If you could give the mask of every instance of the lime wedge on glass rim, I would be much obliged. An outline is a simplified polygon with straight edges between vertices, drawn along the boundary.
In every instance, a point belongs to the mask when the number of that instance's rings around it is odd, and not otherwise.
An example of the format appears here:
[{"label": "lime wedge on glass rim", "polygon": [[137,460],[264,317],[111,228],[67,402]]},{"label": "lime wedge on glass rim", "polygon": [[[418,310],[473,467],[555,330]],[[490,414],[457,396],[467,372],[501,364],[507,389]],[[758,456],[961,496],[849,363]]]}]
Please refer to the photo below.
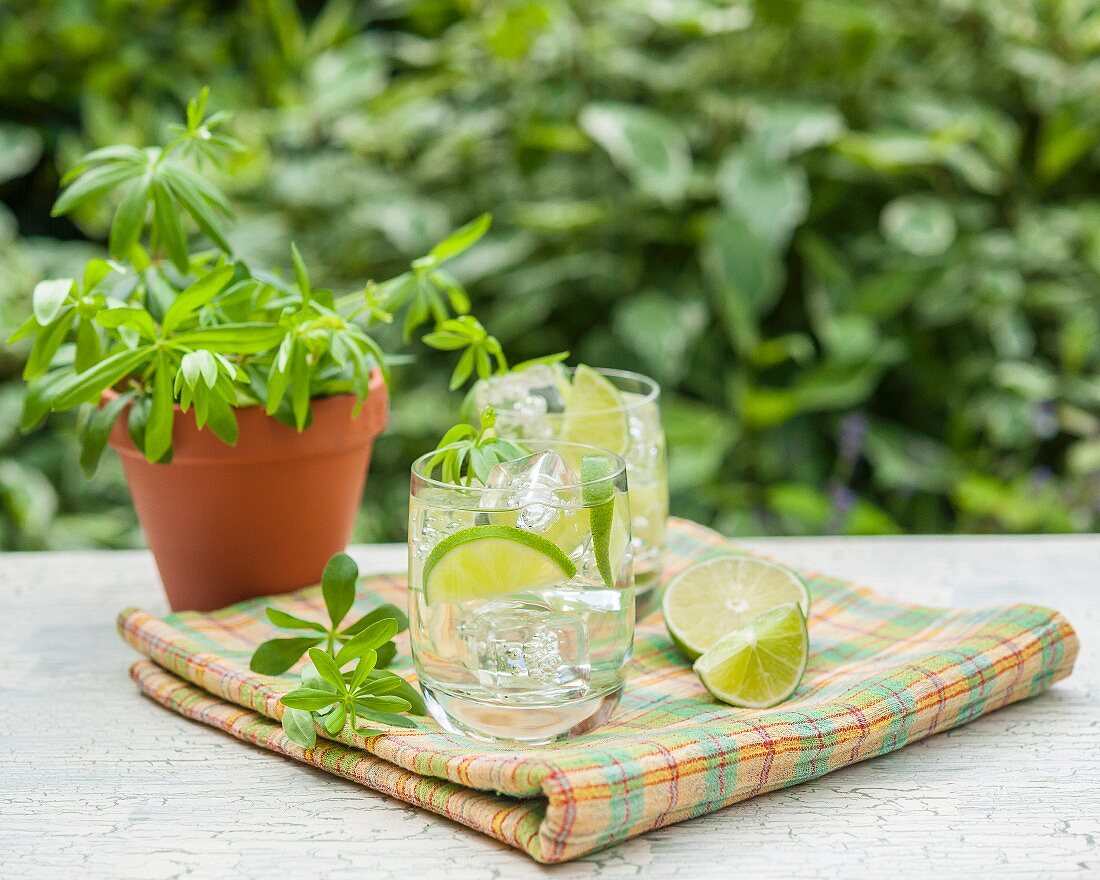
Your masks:
[{"label": "lime wedge on glass rim", "polygon": [[621,455],[628,449],[630,440],[628,420],[620,393],[611,382],[595,370],[582,364],[575,367],[572,384],[567,395],[559,436],[560,441],[592,445]]},{"label": "lime wedge on glass rim", "polygon": [[422,576],[426,603],[432,605],[443,602],[460,602],[541,588],[574,577],[577,567],[555,543],[539,535],[507,525],[480,525],[454,533],[436,545],[425,562]]},{"label": "lime wedge on glass rim", "polygon": [[762,614],[743,627],[728,634],[712,646],[696,660],[693,668],[708,691],[716,698],[733,706],[758,709],[771,707],[787,699],[797,688],[803,677],[808,657],[808,636],[805,618],[799,605],[793,602],[780,605]]},{"label": "lime wedge on glass rim", "polygon": [[753,557],[726,554],[702,560],[674,577],[667,586],[662,603],[663,614],[670,636],[683,653],[693,660],[734,630],[740,629],[764,612],[784,603],[797,603],[804,617],[809,615],[810,596],[805,584],[796,573],[776,563]]}]

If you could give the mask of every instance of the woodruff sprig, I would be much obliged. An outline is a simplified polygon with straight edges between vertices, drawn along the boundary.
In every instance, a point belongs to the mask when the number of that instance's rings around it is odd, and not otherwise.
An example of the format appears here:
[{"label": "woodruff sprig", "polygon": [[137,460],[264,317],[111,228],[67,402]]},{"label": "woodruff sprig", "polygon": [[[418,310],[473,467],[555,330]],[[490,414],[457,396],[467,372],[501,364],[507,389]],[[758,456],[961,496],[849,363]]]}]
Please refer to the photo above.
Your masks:
[{"label": "woodruff sprig", "polygon": [[[282,721],[283,729],[292,741],[305,748],[312,748],[316,742],[316,723],[320,723],[331,736],[338,735],[349,721],[353,731],[362,736],[370,736],[386,732],[385,727],[417,729],[416,723],[398,713],[411,712],[422,715],[427,713],[422,699],[410,685],[397,675],[376,669],[376,656],[373,650],[364,651],[351,672],[343,673],[337,659],[315,646],[308,651],[312,664],[303,671],[301,686],[283,696],[280,701],[285,707]],[[383,728],[358,726],[360,720],[381,724]]]},{"label": "woodruff sprig", "polygon": [[257,647],[249,664],[252,671],[270,675],[280,675],[291,667],[310,649],[323,644],[325,649],[340,666],[360,657],[367,651],[377,651],[374,665],[381,669],[389,665],[397,650],[390,640],[408,627],[408,620],[404,613],[391,604],[380,605],[347,627],[340,627],[353,604],[358,578],[358,566],[348,554],[338,553],[329,560],[322,575],[321,589],[329,619],[328,624],[304,619],[274,608],[267,608],[266,613],[269,620],[280,628],[310,634],[266,641]]},{"label": "woodruff sprig", "polygon": [[480,413],[480,429],[466,423],[457,424],[447,431],[437,444],[436,453],[428,462],[427,469],[429,474],[438,467],[443,481],[457,485],[471,485],[475,478],[483,483],[487,480],[489,472],[496,464],[521,458],[530,454],[530,450],[523,444],[497,436],[494,428],[496,420],[495,411],[489,406]]},{"label": "woodruff sprig", "polygon": [[[340,552],[329,560],[322,577],[321,591],[328,615],[328,623],[301,618],[275,608],[266,609],[267,618],[278,627],[309,634],[269,640],[258,646],[251,659],[250,669],[263,674],[279,675],[285,672],[307,653],[311,662],[302,669],[301,686],[280,698],[284,706],[283,727],[290,740],[307,749],[316,745],[315,723],[320,723],[331,736],[340,733],[349,719],[354,732],[366,736],[384,732],[378,729],[358,727],[361,719],[392,727],[415,728],[415,723],[397,713],[427,714],[421,695],[400,677],[383,669],[395,658],[396,646],[391,639],[409,626],[406,616],[391,603],[377,607],[347,627],[341,627],[354,602],[359,568],[349,556]],[[354,668],[346,673],[341,670],[353,662]]]}]

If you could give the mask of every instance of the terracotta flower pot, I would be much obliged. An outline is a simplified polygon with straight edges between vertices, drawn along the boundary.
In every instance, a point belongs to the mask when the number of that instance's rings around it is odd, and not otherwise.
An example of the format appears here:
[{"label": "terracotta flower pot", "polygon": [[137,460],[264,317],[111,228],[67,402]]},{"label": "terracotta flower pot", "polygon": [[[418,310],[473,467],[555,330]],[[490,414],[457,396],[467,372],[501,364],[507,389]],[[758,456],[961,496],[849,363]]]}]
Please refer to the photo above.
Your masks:
[{"label": "terracotta flower pot", "polygon": [[141,526],[155,559],[172,610],[211,610],[251,597],[289,591],[318,582],[329,557],[347,546],[361,500],[374,440],[386,423],[389,399],[380,374],[375,370],[368,399],[358,417],[351,417],[356,398],[350,394],[312,400],[313,425],[300,433],[266,415],[260,406],[238,409],[239,439],[235,447],[224,444],[208,429],[198,430],[190,413],[176,419],[173,431],[173,458],[170,464],[149,464],[128,435],[125,412],[113,426],[109,443],[119,453]]}]

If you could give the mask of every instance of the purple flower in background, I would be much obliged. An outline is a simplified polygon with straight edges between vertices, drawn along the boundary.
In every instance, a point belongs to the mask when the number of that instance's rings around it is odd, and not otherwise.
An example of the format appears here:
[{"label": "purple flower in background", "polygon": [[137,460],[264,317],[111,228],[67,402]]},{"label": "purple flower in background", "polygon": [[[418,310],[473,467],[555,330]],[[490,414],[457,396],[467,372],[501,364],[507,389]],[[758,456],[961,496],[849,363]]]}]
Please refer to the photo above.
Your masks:
[{"label": "purple flower in background", "polygon": [[840,422],[838,433],[838,448],[839,454],[843,460],[849,463],[855,463],[861,455],[863,446],[863,441],[868,429],[868,420],[862,412],[853,412],[845,415]]},{"label": "purple flower in background", "polygon": [[833,513],[829,528],[830,533],[841,532],[852,509],[858,500],[856,493],[848,486],[835,480],[830,486],[829,493],[832,504]]},{"label": "purple flower in background", "polygon": [[1030,488],[1032,492],[1038,492],[1050,484],[1054,477],[1053,471],[1049,467],[1043,466],[1039,466],[1031,470],[1029,477]]},{"label": "purple flower in background", "polygon": [[1036,437],[1040,439],[1049,439],[1057,434],[1059,425],[1057,414],[1053,402],[1047,401],[1036,406],[1033,415],[1033,428]]}]

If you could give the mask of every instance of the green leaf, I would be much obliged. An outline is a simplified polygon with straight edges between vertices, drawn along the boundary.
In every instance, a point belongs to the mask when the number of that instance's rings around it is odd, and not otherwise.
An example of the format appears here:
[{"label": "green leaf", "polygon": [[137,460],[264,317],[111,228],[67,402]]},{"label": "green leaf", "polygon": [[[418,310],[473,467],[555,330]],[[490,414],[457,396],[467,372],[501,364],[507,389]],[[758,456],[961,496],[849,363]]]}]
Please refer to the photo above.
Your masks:
[{"label": "green leaf", "polygon": [[[427,708],[419,691],[402,678],[400,684],[392,693],[401,697],[410,703],[411,707],[408,711],[414,714],[423,716],[428,714]],[[368,676],[372,681],[390,677],[395,674],[376,669]]]},{"label": "green leaf", "polygon": [[51,405],[57,389],[71,374],[66,371],[58,370],[29,382],[23,403],[23,411],[19,427],[21,432],[28,432],[38,425],[51,409]]},{"label": "green leaf", "polygon": [[238,429],[237,418],[228,402],[217,396],[212,394],[208,403],[209,407],[206,417],[206,423],[218,438],[228,446],[236,446]]},{"label": "green leaf", "polygon": [[46,326],[52,323],[59,315],[63,306],[73,289],[75,282],[71,279],[50,279],[39,282],[35,287],[32,294],[33,313],[35,319],[39,325]]},{"label": "green leaf", "polygon": [[214,355],[208,350],[203,349],[187,353],[182,359],[179,372],[189,388],[194,389],[200,380],[209,389],[214,388],[218,377],[218,367]]},{"label": "green leaf", "polygon": [[111,226],[109,240],[109,253],[118,260],[127,260],[133,247],[139,242],[144,225],[149,192],[152,181],[151,173],[147,173],[132,184],[116,212]]},{"label": "green leaf", "polygon": [[207,348],[213,351],[231,354],[256,354],[265,352],[277,346],[285,335],[285,330],[277,325],[254,322],[245,322],[189,330],[173,336],[171,341],[180,346],[191,348]]},{"label": "green leaf", "polygon": [[41,155],[43,143],[41,135],[31,127],[4,122],[0,124],[0,184],[21,177],[34,169]]},{"label": "green leaf", "polygon": [[132,306],[121,306],[101,310],[96,313],[96,322],[104,328],[113,329],[120,327],[127,327],[135,331],[147,340],[153,340],[157,338],[156,326],[150,313],[143,308]]},{"label": "green leaf", "polygon": [[66,375],[52,391],[51,408],[56,411],[67,410],[96,396],[126,376],[131,374],[150,359],[153,349],[147,346],[132,350],[126,349],[115,353],[82,373]]},{"label": "green leaf", "polygon": [[291,243],[292,260],[296,281],[303,298],[303,302],[308,302],[311,296],[312,289],[306,265],[296,245]]},{"label": "green leaf", "polygon": [[182,189],[189,189],[193,191],[207,203],[211,205],[228,218],[233,216],[232,208],[222,191],[208,179],[179,163],[171,161],[166,161],[161,163],[159,170],[162,176],[171,183],[174,192],[178,192]]},{"label": "green leaf", "polygon": [[309,365],[307,359],[307,353],[304,345],[297,345],[295,349],[289,375],[292,409],[298,430],[304,429],[308,421],[311,395]]},{"label": "green leaf", "polygon": [[327,632],[326,628],[320,623],[303,619],[290,614],[281,610],[270,607],[266,609],[266,614],[269,620],[277,626],[288,629],[308,629],[323,633]]},{"label": "green leaf", "polygon": [[79,374],[92,366],[102,358],[102,348],[99,335],[93,322],[82,317],[77,323],[77,335],[74,362],[74,368]]},{"label": "green leaf", "polygon": [[359,572],[356,562],[345,553],[337,553],[327,563],[322,575],[322,593],[334,630],[338,627],[354,603],[355,595]]},{"label": "green leaf", "polygon": [[127,163],[105,165],[84,172],[60,194],[51,211],[51,216],[61,216],[94,199],[125,181],[142,175],[145,171],[141,165]]},{"label": "green leaf", "polygon": [[324,640],[320,637],[296,637],[269,640],[258,646],[250,661],[250,669],[255,672],[268,675],[279,675],[285,672],[299,660],[306,651]]},{"label": "green leaf", "polygon": [[335,696],[337,689],[322,678],[318,673],[315,666],[311,663],[307,663],[302,667],[301,674],[301,686],[321,690],[331,691]]},{"label": "green leaf", "polygon": [[936,256],[945,252],[955,240],[956,224],[953,214],[944,202],[931,196],[914,195],[894,199],[884,207],[880,219],[881,229],[886,240],[902,251],[919,256]]},{"label": "green leaf", "polygon": [[284,711],[282,719],[282,727],[288,738],[296,744],[305,749],[312,749],[316,744],[316,730],[312,713],[302,709],[287,707]]},{"label": "green leaf", "polygon": [[190,184],[186,179],[176,173],[174,165],[171,169],[164,167],[162,173],[163,180],[170,188],[172,193],[194,221],[202,233],[206,235],[219,249],[228,254],[232,252],[224,226],[218,216],[210,207],[207,202]]},{"label": "green leaf", "polygon": [[392,695],[369,695],[356,699],[356,705],[361,704],[371,710],[381,712],[405,712],[411,708],[411,704],[401,697]]},{"label": "green leaf", "polygon": [[92,259],[85,264],[82,281],[82,289],[85,296],[91,294],[110,274],[123,272],[117,263],[102,259]]},{"label": "green leaf", "polygon": [[463,252],[481,239],[490,227],[492,222],[492,214],[485,213],[461,227],[431,249],[428,255],[438,262],[442,262]]},{"label": "green leaf", "polygon": [[640,106],[609,102],[590,104],[580,113],[579,122],[584,131],[609,154],[613,162],[644,192],[670,204],[678,202],[684,198],[692,169],[691,153],[687,139],[677,123],[656,111]]},{"label": "green leaf", "polygon": [[29,355],[23,371],[23,378],[27,380],[36,378],[46,373],[61,345],[68,335],[72,325],[71,314],[67,311],[37,337]]},{"label": "green leaf", "polygon": [[380,669],[388,667],[392,663],[396,656],[397,651],[396,646],[393,642],[388,642],[377,649],[374,666]]},{"label": "green leaf", "polygon": [[135,397],[130,409],[127,426],[130,437],[135,447],[143,450],[145,431],[150,405],[150,397],[146,394],[140,394]]},{"label": "green leaf", "polygon": [[90,477],[94,474],[104,451],[112,428],[119,415],[135,396],[132,392],[116,396],[99,407],[92,407],[92,411],[83,424],[80,433],[81,448],[80,465],[86,475]]},{"label": "green leaf", "polygon": [[166,188],[163,182],[154,178],[152,182],[153,192],[153,227],[160,245],[164,247],[174,266],[182,272],[186,272],[191,267],[187,251],[187,235],[184,231],[178,209],[170,191]]},{"label": "green leaf", "polygon": [[753,349],[759,336],[758,318],[770,311],[781,293],[782,269],[774,252],[760,241],[741,217],[721,212],[710,223],[701,256],[717,311],[725,326],[731,343],[735,349]]},{"label": "green leaf", "polygon": [[208,86],[204,86],[198,95],[191,98],[188,102],[186,110],[186,120],[188,129],[193,130],[199,128],[205,116],[205,112],[210,90]]},{"label": "green leaf", "polygon": [[[363,680],[358,682],[358,688],[355,687],[356,679],[352,679],[352,689],[358,694],[370,694],[377,695],[390,693],[399,689],[402,681],[398,676],[390,674],[385,677],[367,680],[370,670],[365,670]],[[357,668],[356,672],[358,676],[359,669]]]},{"label": "green leaf", "polygon": [[32,335],[36,334],[39,330],[40,326],[32,313],[8,338],[6,342],[10,345],[18,342]]},{"label": "green leaf", "polygon": [[336,736],[341,732],[345,724],[347,716],[347,711],[342,703],[340,704],[324,719],[323,724],[327,732],[331,735]]},{"label": "green leaf", "polygon": [[343,666],[352,659],[365,657],[367,653],[375,650],[390,640],[397,633],[397,626],[395,620],[387,619],[374,624],[355,636],[344,645],[336,655],[337,666]]},{"label": "green leaf", "polygon": [[229,265],[220,265],[204,274],[180,293],[166,311],[162,324],[165,335],[171,334],[180,324],[195,314],[225,288],[234,275],[234,268]]},{"label": "green leaf", "polygon": [[308,650],[310,659],[321,677],[342,692],[346,691],[346,684],[339,669],[331,656],[321,648],[313,647]]},{"label": "green leaf", "polygon": [[417,729],[418,725],[409,719],[390,712],[379,711],[365,704],[355,701],[356,713],[366,720],[405,729]]},{"label": "green leaf", "polygon": [[[373,670],[377,656],[374,651],[369,651],[360,657],[348,682],[348,692],[354,694],[359,692],[367,681],[370,674]],[[339,656],[338,654],[337,665],[341,665],[339,661]]]},{"label": "green leaf", "polygon": [[174,374],[166,353],[162,351],[158,353],[154,370],[152,400],[146,427],[144,452],[147,460],[152,463],[160,460],[172,446],[172,433],[175,409],[172,385]]},{"label": "green leaf", "polygon": [[94,150],[86,154],[75,164],[66,171],[61,180],[62,185],[68,185],[71,181],[85,173],[88,169],[94,165],[106,163],[113,163],[133,165],[144,165],[148,160],[145,152],[131,145],[111,145]]},{"label": "green leaf", "polygon": [[392,604],[386,603],[369,612],[340,633],[340,637],[354,636],[375,623],[385,619],[393,619],[397,626],[397,633],[405,631],[408,627],[408,619],[404,612]]},{"label": "green leaf", "polygon": [[319,690],[308,688],[298,688],[282,696],[280,702],[285,706],[292,708],[311,711],[325,708],[339,701],[339,696],[329,691]]},{"label": "green leaf", "polygon": [[743,218],[758,239],[776,251],[782,251],[787,247],[794,231],[806,218],[810,203],[810,191],[805,172],[800,166],[786,166],[770,159],[759,149],[732,150],[717,170],[715,182],[719,195],[727,209]]}]

